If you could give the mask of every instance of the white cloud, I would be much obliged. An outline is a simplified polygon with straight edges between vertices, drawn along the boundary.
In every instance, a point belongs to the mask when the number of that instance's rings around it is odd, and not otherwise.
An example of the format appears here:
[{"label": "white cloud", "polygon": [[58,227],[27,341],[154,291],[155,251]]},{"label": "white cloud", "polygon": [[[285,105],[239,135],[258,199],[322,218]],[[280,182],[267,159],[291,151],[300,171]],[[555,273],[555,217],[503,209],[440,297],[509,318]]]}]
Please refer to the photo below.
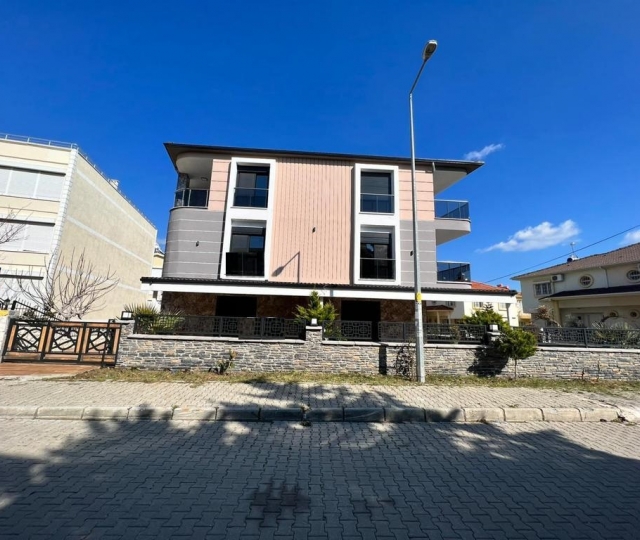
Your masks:
[{"label": "white cloud", "polygon": [[640,243],[640,229],[638,230],[626,233],[621,243],[622,246],[624,246],[636,243]]},{"label": "white cloud", "polygon": [[545,222],[533,227],[527,227],[510,236],[507,241],[500,242],[482,250],[479,252],[485,252],[497,250],[505,252],[523,252],[543,249],[560,244],[578,235],[580,231],[576,223],[571,220],[567,220],[556,226],[549,222]]},{"label": "white cloud", "polygon": [[501,143],[497,144],[491,144],[486,146],[480,150],[472,151],[465,154],[464,159],[474,161],[481,161],[487,156],[499,150],[504,149],[505,145]]}]

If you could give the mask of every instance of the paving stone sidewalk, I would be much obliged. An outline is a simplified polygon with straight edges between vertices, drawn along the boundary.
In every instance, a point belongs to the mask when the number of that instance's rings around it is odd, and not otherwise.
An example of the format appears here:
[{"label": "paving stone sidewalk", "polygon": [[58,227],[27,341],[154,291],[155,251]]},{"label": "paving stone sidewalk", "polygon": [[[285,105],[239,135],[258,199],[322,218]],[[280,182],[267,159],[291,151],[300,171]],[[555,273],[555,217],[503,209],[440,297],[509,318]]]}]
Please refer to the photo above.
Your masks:
[{"label": "paving stone sidewalk", "polygon": [[194,387],[185,383],[152,383],[27,380],[0,380],[0,406],[32,406],[181,407],[203,408],[216,407],[249,407],[290,408],[308,404],[312,409],[342,407],[356,408],[373,407],[418,407],[422,408],[487,407],[515,408],[522,407],[547,408],[616,408],[640,411],[640,396],[622,397],[579,392],[567,392],[521,388],[452,387],[444,386],[380,386],[304,383],[290,384],[268,383],[225,383],[213,382]]}]

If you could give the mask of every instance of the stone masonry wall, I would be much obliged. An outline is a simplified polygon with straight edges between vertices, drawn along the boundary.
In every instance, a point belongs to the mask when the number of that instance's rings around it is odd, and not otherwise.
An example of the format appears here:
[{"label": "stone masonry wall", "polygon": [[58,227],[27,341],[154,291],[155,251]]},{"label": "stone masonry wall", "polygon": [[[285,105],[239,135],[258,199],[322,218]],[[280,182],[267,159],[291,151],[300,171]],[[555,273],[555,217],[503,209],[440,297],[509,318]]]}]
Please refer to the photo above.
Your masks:
[{"label": "stone masonry wall", "polygon": [[[230,350],[237,351],[233,371],[269,372],[278,371],[305,371],[330,373],[395,374],[396,358],[407,349],[401,344],[387,344],[322,341],[320,327],[307,327],[306,340],[245,340],[203,337],[130,335],[134,325],[126,325],[123,330],[118,359],[118,366],[154,369],[182,369],[209,370],[216,367],[218,361],[228,359]],[[518,375],[523,377],[558,378],[594,378],[628,380],[640,380],[640,350],[608,349],[540,348],[532,358],[518,362]],[[467,345],[443,345],[427,344],[425,348],[425,362],[427,374],[462,376],[472,374],[506,377],[512,377],[514,373],[513,363],[490,355],[486,347]]]}]

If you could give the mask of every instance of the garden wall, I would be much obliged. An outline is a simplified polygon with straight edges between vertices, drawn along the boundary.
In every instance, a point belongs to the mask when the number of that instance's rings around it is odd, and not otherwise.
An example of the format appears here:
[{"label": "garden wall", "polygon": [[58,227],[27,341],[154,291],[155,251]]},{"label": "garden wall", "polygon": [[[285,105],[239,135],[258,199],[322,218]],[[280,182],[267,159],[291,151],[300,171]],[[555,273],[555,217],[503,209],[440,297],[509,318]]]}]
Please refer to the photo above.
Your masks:
[{"label": "garden wall", "polygon": [[[233,371],[271,372],[276,371],[305,371],[331,373],[396,374],[396,360],[408,351],[404,345],[360,342],[334,342],[322,341],[322,329],[318,327],[307,327],[306,340],[242,340],[231,338],[143,335],[132,335],[133,323],[124,327],[118,359],[118,366],[148,369],[182,369],[209,370],[216,367],[218,361],[228,359],[230,350],[236,351]],[[596,378],[626,380],[640,380],[640,349],[600,349],[545,347],[539,349],[533,357],[518,363],[518,376],[549,378]],[[448,375],[491,375],[507,377],[513,376],[513,364],[491,354],[491,348],[473,345],[449,345],[427,344],[425,348],[425,361],[427,374]]]}]

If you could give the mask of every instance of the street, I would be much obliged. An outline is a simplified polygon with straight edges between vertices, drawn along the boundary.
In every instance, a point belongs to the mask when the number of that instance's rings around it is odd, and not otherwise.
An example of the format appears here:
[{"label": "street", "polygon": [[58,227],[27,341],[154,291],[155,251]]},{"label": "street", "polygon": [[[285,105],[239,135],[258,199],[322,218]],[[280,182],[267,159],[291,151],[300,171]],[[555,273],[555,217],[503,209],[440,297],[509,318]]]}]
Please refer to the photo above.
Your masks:
[{"label": "street", "polygon": [[322,423],[304,427],[295,423],[212,423],[136,421],[109,422],[0,419],[0,538],[370,538],[527,539],[560,538],[583,539],[628,539],[640,537],[640,426],[616,423],[442,424],[398,424]]}]

